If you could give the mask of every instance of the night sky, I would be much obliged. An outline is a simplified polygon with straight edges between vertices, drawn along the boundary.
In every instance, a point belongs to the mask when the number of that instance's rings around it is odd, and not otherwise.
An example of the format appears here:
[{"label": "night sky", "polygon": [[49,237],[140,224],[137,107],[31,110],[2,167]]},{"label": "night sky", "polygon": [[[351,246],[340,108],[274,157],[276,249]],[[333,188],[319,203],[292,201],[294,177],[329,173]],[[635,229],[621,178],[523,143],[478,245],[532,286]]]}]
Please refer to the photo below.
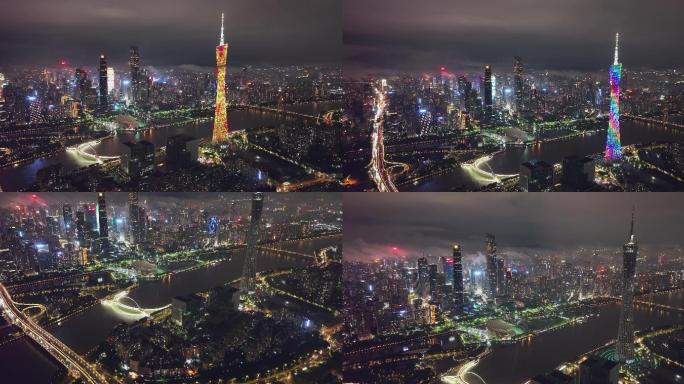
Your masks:
[{"label": "night sky", "polygon": [[401,193],[397,194],[347,193],[343,195],[344,213],[344,236],[345,258],[368,261],[373,259],[392,256],[391,247],[397,246],[401,256],[420,256],[424,253],[435,256],[449,256],[452,243],[462,243],[464,254],[484,252],[485,233],[493,233],[496,237],[499,248],[523,252],[557,252],[571,254],[581,247],[602,247],[619,250],[628,237],[632,204],[636,205],[636,236],[641,244],[657,247],[681,245],[684,240],[684,207],[680,193],[532,193],[528,194],[506,193]]},{"label": "night sky", "polygon": [[680,68],[684,60],[684,27],[681,16],[684,12],[684,2],[680,0],[629,1],[619,0],[390,0],[345,0],[343,20],[344,36],[344,68],[349,75],[361,75],[368,72],[415,71],[435,71],[441,65],[447,65],[453,72],[478,68],[487,63],[510,72],[514,55],[522,56],[524,65],[540,69],[577,70],[605,69],[611,64],[615,32],[621,32],[621,58],[625,68]]},{"label": "night sky", "polygon": [[25,64],[42,66],[56,63],[63,57],[72,65],[96,66],[101,52],[109,56],[111,64],[126,64],[129,45],[139,45],[142,64],[157,66],[186,64],[204,66],[215,65],[215,46],[219,43],[220,13],[225,12],[226,41],[229,45],[229,65],[339,64],[341,51],[341,8],[339,0],[88,0],[3,0],[0,10],[0,65]]}]

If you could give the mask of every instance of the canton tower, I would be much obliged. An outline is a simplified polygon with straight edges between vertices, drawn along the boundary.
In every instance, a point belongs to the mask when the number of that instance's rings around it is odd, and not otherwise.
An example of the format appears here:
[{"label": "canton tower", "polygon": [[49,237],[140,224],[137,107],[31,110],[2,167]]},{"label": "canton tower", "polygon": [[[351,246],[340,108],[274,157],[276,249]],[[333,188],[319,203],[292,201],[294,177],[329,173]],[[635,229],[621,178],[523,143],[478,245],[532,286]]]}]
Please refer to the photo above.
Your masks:
[{"label": "canton tower", "polygon": [[224,15],[222,12],[221,19],[220,43],[216,48],[217,72],[217,87],[215,109],[215,116],[212,137],[212,143],[224,143],[228,137],[228,128],[226,98],[226,68],[228,44],[224,43]]},{"label": "canton tower", "polygon": [[620,139],[620,124],[619,120],[620,114],[620,85],[622,66],[618,59],[619,37],[619,33],[616,33],[616,40],[614,56],[614,62],[609,71],[610,83],[610,100],[609,123],[605,153],[605,160],[610,163],[621,160],[622,153]]},{"label": "canton tower", "polygon": [[636,264],[638,252],[638,245],[634,233],[634,210],[633,208],[629,242],[623,245],[623,267],[622,290],[622,305],[620,313],[617,343],[617,354],[619,362],[624,363],[634,360],[634,295]]}]

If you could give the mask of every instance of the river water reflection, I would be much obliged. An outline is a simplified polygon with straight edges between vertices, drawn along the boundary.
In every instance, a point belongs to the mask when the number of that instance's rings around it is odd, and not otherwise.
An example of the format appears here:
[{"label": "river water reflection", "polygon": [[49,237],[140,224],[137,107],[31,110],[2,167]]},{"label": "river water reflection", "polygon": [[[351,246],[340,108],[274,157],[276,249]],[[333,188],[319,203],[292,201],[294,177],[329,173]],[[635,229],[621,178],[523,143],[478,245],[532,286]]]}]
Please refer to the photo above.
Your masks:
[{"label": "river water reflection", "polygon": [[[561,162],[564,157],[571,155],[589,155],[602,152],[605,147],[606,131],[601,131],[597,133],[544,143],[538,146],[528,147],[517,147],[507,148],[504,152],[493,157],[487,164],[496,174],[517,174],[522,163],[531,159],[540,159],[553,164]],[[656,141],[665,141],[684,142],[684,130],[673,129],[624,119],[621,123],[621,138],[623,146],[639,143],[648,143]],[[411,191],[448,191],[456,187],[465,186],[472,189],[484,186],[486,183],[473,178],[471,174],[459,167],[452,172],[435,177],[417,186],[410,186],[402,187],[402,190]],[[490,170],[485,165],[483,169]]]},{"label": "river water reflection", "polygon": [[[208,268],[191,271],[175,275],[169,280],[156,280],[142,283],[135,289],[129,295],[143,307],[159,307],[170,303],[173,297],[208,289],[237,279],[241,276],[243,258],[240,252],[235,252],[230,260]],[[135,320],[119,313],[103,305],[97,305],[82,313],[48,330],[78,353],[86,353],[103,341],[113,328],[121,322],[131,322]],[[0,348],[0,369],[2,373],[1,383],[47,383],[58,370],[58,365],[38,347],[25,338],[23,338]],[[257,263],[258,270],[282,269],[309,264],[307,259],[267,253],[259,256]],[[307,240],[283,244],[280,248],[301,253],[312,254],[317,249],[340,243],[339,236],[321,239]]]},{"label": "river water reflection", "polygon": [[[597,316],[593,316],[584,323],[566,327],[555,331],[539,335],[533,338],[515,344],[495,346],[490,354],[483,358],[473,371],[482,377],[489,384],[514,384],[521,383],[538,374],[545,373],[554,369],[564,362],[572,361],[580,355],[600,346],[617,337],[617,329],[619,314],[619,303],[602,306]],[[635,329],[639,330],[653,326],[661,326],[677,324],[684,324],[684,315],[643,306],[635,306]],[[684,308],[684,289],[675,292],[658,294],[651,297],[640,297],[642,299]],[[481,384],[474,377],[470,384]]]},{"label": "river water reflection", "polygon": [[[157,147],[166,145],[167,137],[182,133],[199,138],[208,138],[212,136],[213,120],[206,121],[152,129],[136,132],[127,132],[119,133],[113,138],[104,140],[91,148],[99,155],[112,156],[121,155],[126,147],[122,143],[132,140],[146,140],[151,142]],[[64,151],[50,157],[39,159],[14,167],[0,169],[0,187],[5,191],[15,191],[27,187],[35,181],[38,170],[49,165],[61,163],[66,171],[72,170],[91,165],[92,161],[85,160],[74,153]],[[298,119],[271,112],[261,112],[250,110],[231,110],[228,115],[229,127],[230,131],[247,130],[262,127],[276,127],[289,121],[299,121]],[[314,115],[333,109],[340,108],[341,102],[312,102],[289,106],[285,108],[297,112]]]}]

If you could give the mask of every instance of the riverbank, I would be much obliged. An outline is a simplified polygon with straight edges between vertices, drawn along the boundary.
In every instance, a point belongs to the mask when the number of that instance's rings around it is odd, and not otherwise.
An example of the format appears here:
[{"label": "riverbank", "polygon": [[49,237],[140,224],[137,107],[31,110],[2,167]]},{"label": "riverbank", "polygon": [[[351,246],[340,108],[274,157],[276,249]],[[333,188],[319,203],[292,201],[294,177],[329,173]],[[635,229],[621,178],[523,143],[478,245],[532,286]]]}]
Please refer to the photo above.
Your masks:
[{"label": "riverbank", "polygon": [[[538,374],[548,372],[567,362],[575,361],[579,356],[604,345],[616,337],[620,307],[618,303],[610,302],[599,307],[596,314],[584,321],[549,332],[544,333],[532,338],[527,338],[511,344],[493,346],[491,354],[481,360],[472,370],[483,378],[487,384],[500,384],[521,383]],[[684,323],[684,314],[663,310],[656,310],[643,306],[636,306],[634,311],[635,329],[644,329]],[[673,294],[663,293],[661,298],[666,299],[668,305],[684,307],[684,291],[680,290]],[[471,380],[470,384],[478,383]]]},{"label": "riverbank", "polygon": [[[483,162],[479,168],[490,170],[489,174],[503,175],[518,174],[522,163],[533,159],[542,160],[548,163],[553,164],[562,162],[563,158],[571,155],[586,156],[603,152],[605,148],[605,135],[599,133],[606,130],[602,129],[597,133],[591,130],[586,134],[575,134],[565,137],[542,142],[536,145],[524,146],[507,146],[504,151]],[[625,120],[621,126],[621,140],[623,146],[657,142],[684,142],[684,130],[679,130],[632,120]],[[417,185],[405,185],[403,191],[448,191],[465,186],[468,190],[476,190],[488,184],[488,180],[480,180],[481,176],[473,172],[468,172],[460,167],[456,167],[452,172],[444,173],[432,178],[425,180]]]},{"label": "riverbank", "polygon": [[[155,148],[165,147],[168,136],[184,134],[201,139],[211,138],[213,127],[211,118],[199,118],[183,123],[173,123],[131,131],[121,131],[115,136],[115,140],[104,141],[92,147],[93,153],[99,156],[119,156],[127,151],[124,142],[145,140],[154,144]],[[65,174],[94,164],[94,162],[82,159],[77,154],[67,152],[65,148],[49,156],[45,155],[17,166],[0,168],[0,188],[5,191],[16,191],[24,189],[36,182],[36,175],[39,170],[49,165],[62,164]],[[274,112],[233,109],[228,112],[230,131],[250,130],[260,127],[277,127],[293,118],[285,118],[280,114]],[[342,105],[338,100],[328,102],[313,102],[307,105],[299,104],[295,107],[307,114],[317,115],[331,109],[337,109]]]},{"label": "riverbank", "polygon": [[[191,293],[208,290],[239,278],[242,270],[243,255],[236,254],[231,260],[208,267],[177,274],[171,278],[140,282],[138,287],[130,291],[129,296],[143,307],[160,307],[171,302],[173,297],[187,295]],[[114,327],[122,322],[129,323],[135,320],[118,314],[104,305],[96,305],[49,329],[52,334],[78,353],[85,354],[104,340]],[[39,349],[24,338],[4,348],[0,348],[0,367],[5,373],[5,378],[10,382],[49,382],[52,376],[59,368],[49,361]],[[257,264],[258,271],[296,268],[309,263],[303,258],[269,253],[265,253]],[[317,249],[339,243],[340,235],[331,235],[311,240],[295,240],[282,243],[282,248],[291,251],[312,254]]]}]

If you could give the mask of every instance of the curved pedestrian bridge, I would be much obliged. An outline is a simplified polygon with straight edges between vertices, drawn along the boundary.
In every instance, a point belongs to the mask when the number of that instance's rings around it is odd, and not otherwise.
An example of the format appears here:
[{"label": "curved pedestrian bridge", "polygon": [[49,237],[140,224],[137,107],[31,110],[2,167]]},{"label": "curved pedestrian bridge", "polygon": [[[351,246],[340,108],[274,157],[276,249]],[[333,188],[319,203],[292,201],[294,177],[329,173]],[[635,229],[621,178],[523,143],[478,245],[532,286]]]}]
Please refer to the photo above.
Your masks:
[{"label": "curved pedestrian bridge", "polygon": [[124,315],[139,318],[147,317],[156,312],[169,308],[172,304],[156,308],[145,308],[139,305],[139,303],[129,296],[128,297],[129,291],[121,291],[113,296],[111,299],[103,299],[101,304],[108,306],[118,313]]}]

